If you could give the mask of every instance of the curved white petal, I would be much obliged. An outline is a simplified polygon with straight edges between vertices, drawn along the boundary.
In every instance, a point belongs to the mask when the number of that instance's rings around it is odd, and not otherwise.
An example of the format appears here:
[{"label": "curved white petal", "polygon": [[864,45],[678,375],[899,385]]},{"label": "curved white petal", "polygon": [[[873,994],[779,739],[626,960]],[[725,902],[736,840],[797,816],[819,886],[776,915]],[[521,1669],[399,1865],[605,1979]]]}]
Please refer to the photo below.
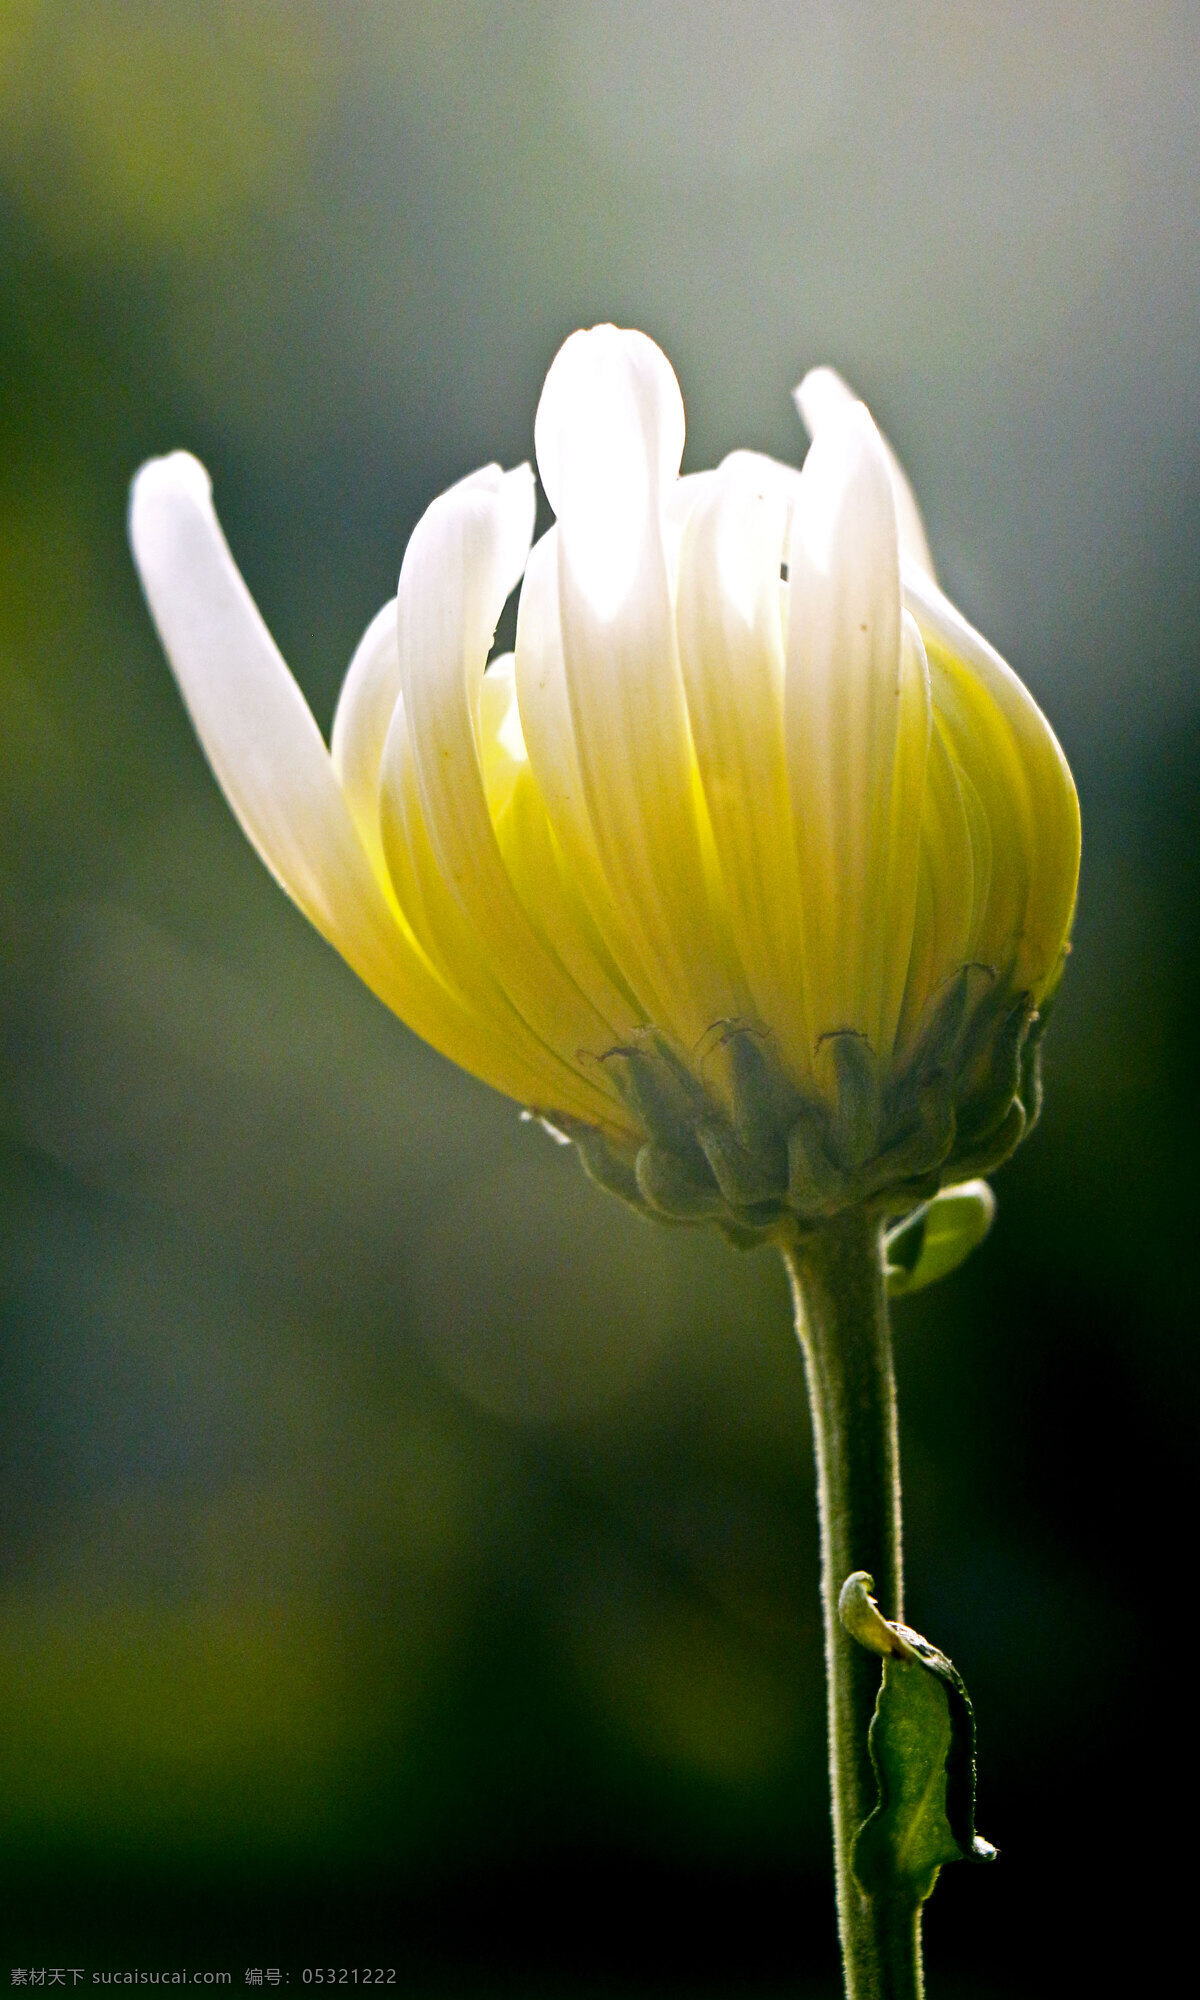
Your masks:
[{"label": "curved white petal", "polygon": [[368,627],[354,655],[341,690],[333,722],[331,752],[333,766],[365,846],[380,869],[384,867],[379,821],[379,782],[384,743],[400,690],[396,601],[394,597],[385,604]]},{"label": "curved white petal", "polygon": [[425,827],[446,891],[467,920],[497,980],[538,1039],[568,1062],[603,1056],[619,1038],[619,1030],[596,1011],[529,920],[502,862],[484,786],[479,711],[485,664],[499,612],[528,554],[535,503],[530,469],[506,475],[491,467],[440,497],[419,522],[405,554],[398,595],[398,636],[401,678],[416,782]]},{"label": "curved white petal", "polygon": [[692,507],[683,538],[677,596],[677,628],[690,725],[727,900],[734,941],[760,1020],[771,1029],[783,1061],[799,1079],[810,1072],[813,1035],[805,1013],[801,885],[792,830],[783,716],[784,661],[780,585],[788,507],[799,477],[747,453],[728,458]]},{"label": "curved white petal", "polygon": [[435,1014],[440,991],[399,928],[371,868],[314,719],[240,576],[214,515],[208,474],[189,454],[179,453],[146,464],[134,480],[130,512],[130,537],[149,606],[206,755],[244,831],[287,893],[380,997],[432,1040],[440,1040]]},{"label": "curved white petal", "polygon": [[696,473],[682,474],[664,484],[661,509],[665,532],[681,534],[692,508],[708,489],[717,476],[716,471],[707,470]]},{"label": "curved white petal", "polygon": [[717,476],[715,470],[679,476],[665,486],[660,511],[664,548],[671,591],[675,594],[682,538],[692,510]]},{"label": "curved white petal", "polygon": [[930,714],[928,676],[915,626],[902,637],[898,545],[892,488],[883,448],[865,410],[856,405],[822,427],[805,462],[789,540],[789,601],[785,719],[793,817],[804,902],[804,955],[809,1019],[817,1037],[841,1030],[859,1031],[885,1059],[895,1036],[911,944]]},{"label": "curved white petal", "polygon": [[559,611],[557,528],[551,528],[532,549],[522,586],[518,614],[515,677],[520,719],[531,767],[547,817],[576,889],[617,968],[649,1019],[665,1023],[668,1011],[652,972],[618,910],[602,864],[588,810],[578,758],[565,669]]},{"label": "curved white petal", "polygon": [[668,359],[651,339],[639,331],[603,325],[573,333],[555,356],[544,385],[535,420],[535,450],[542,483],[556,517],[568,512],[577,518],[592,505],[598,542],[605,546],[620,530],[614,515],[635,489],[653,492],[657,504],[676,481],[685,441],[685,414],[679,384]]},{"label": "curved white petal", "polygon": [[[837,420],[859,400],[838,372],[829,366],[820,366],[808,371],[792,395],[803,422],[814,440],[826,423]],[[913,563],[932,578],[935,573],[922,516],[909,481],[886,439],[880,434],[892,483],[902,559]]]},{"label": "curved white petal", "polygon": [[558,516],[559,608],[567,687],[584,799],[604,875],[624,925],[668,1006],[666,1023],[687,1047],[696,1044],[714,1021],[746,1011],[712,907],[697,812],[696,776],[676,649],[673,612],[660,509],[664,488],[675,476],[683,441],[682,403],[669,363],[645,336],[604,327],[571,337],[551,367],[536,422],[539,469]]}]

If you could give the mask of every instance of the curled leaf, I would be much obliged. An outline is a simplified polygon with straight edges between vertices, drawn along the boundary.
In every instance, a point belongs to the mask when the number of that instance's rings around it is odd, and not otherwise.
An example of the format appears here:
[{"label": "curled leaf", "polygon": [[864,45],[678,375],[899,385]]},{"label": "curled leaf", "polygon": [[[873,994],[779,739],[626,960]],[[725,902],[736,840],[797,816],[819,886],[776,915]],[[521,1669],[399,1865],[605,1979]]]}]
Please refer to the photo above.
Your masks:
[{"label": "curled leaf", "polygon": [[872,1595],[872,1578],[858,1571],[845,1581],[838,1606],[843,1624],[856,1641],[884,1658],[882,1684],[868,1737],[880,1802],[858,1830],[853,1857],[854,1872],[865,1894],[898,1896],[918,1907],[931,1893],[941,1866],[956,1859],[991,1860],[997,1850],[975,1833],[975,1754],[973,1714],[963,1681],[947,1657],[911,1629],[883,1618]]},{"label": "curled leaf", "polygon": [[995,1213],[995,1197],[985,1180],[977,1179],[944,1190],[887,1233],[885,1241],[888,1296],[899,1296],[925,1287],[952,1272],[986,1236]]}]

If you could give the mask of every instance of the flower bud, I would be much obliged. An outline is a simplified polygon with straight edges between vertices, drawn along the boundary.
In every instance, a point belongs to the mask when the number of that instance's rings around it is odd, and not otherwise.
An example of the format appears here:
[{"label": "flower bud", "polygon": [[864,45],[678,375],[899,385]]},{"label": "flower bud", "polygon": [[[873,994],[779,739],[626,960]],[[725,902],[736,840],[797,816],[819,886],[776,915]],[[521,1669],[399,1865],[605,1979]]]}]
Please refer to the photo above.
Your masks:
[{"label": "flower bud", "polygon": [[[328,749],[238,575],[213,513],[206,474],[184,453],[145,466],[134,484],[130,532],[148,600],[206,753],[243,827],[285,889],[383,1001],[432,1044],[574,1140],[593,1179],[669,1221],[715,1220],[735,1242],[753,1243],[865,1202],[897,1215],[1007,1156],[1037,1114],[1037,1045],[1066,951],[1080,855],[1077,795],[1054,734],[1022,684],[937,588],[912,491],[865,409],[828,368],[812,372],[796,394],[814,440],[801,470],[737,451],[714,471],[680,478],[684,410],[672,368],[646,335],[603,326],[571,336],[551,367],[536,419],[537,466],[557,521],[533,548],[533,474],[485,467],[433,502],[408,543],[396,596],[373,621],[350,666]],[[488,659],[498,616],[522,577],[515,655]]]}]

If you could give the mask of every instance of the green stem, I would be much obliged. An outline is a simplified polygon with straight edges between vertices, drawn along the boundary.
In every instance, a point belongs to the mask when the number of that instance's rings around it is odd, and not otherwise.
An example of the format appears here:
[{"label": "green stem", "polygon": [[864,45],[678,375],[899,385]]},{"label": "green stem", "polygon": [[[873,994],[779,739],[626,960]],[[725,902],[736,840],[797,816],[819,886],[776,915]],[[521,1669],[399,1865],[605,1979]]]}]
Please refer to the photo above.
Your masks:
[{"label": "green stem", "polygon": [[848,2000],[918,2000],[923,1991],[918,1914],[908,1905],[864,1897],[852,1872],[852,1849],[857,1830],[878,1800],[868,1749],[868,1733],[880,1681],[880,1661],[852,1640],[839,1622],[838,1596],[849,1574],[864,1569],[874,1578],[876,1597],[886,1618],[902,1619],[901,1519],[895,1393],[879,1220],[854,1209],[828,1222],[812,1235],[784,1246],[805,1362],[817,1466],[828,1703],[829,1752],[839,1927]]}]

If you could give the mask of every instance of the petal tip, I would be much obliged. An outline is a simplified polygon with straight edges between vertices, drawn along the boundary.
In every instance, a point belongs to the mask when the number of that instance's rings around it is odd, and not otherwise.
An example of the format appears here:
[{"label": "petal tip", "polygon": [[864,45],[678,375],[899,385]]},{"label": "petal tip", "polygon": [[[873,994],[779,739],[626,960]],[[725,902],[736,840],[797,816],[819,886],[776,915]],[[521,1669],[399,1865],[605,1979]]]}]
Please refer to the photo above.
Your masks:
[{"label": "petal tip", "polygon": [[650,336],[639,330],[606,323],[572,333],[559,349],[549,368],[535,418],[534,441],[539,474],[554,514],[561,516],[567,499],[568,467],[580,470],[580,460],[603,458],[614,439],[631,430],[642,431],[648,461],[662,491],[676,478],[683,452],[685,421],[681,391],[670,361]]},{"label": "petal tip", "polygon": [[131,484],[131,506],[136,507],[163,497],[185,496],[206,506],[211,500],[212,489],[210,475],[199,460],[185,450],[177,450],[171,453],[147,460],[136,473]]},{"label": "petal tip", "polygon": [[831,365],[823,364],[809,369],[792,393],[794,404],[811,437],[832,418],[856,406],[860,402],[845,380]]},{"label": "petal tip", "polygon": [[135,560],[145,583],[148,564],[156,567],[156,555],[161,552],[165,532],[170,540],[169,521],[178,518],[180,508],[209,518],[213,516],[211,480],[203,465],[188,452],[178,451],[146,461],[138,470],[131,483],[128,513],[128,532]]},{"label": "petal tip", "polygon": [[821,419],[800,475],[795,522],[803,543],[818,570],[828,571],[834,546],[846,533],[874,548],[876,560],[885,558],[899,568],[895,497],[886,448],[866,406],[852,398]]}]

